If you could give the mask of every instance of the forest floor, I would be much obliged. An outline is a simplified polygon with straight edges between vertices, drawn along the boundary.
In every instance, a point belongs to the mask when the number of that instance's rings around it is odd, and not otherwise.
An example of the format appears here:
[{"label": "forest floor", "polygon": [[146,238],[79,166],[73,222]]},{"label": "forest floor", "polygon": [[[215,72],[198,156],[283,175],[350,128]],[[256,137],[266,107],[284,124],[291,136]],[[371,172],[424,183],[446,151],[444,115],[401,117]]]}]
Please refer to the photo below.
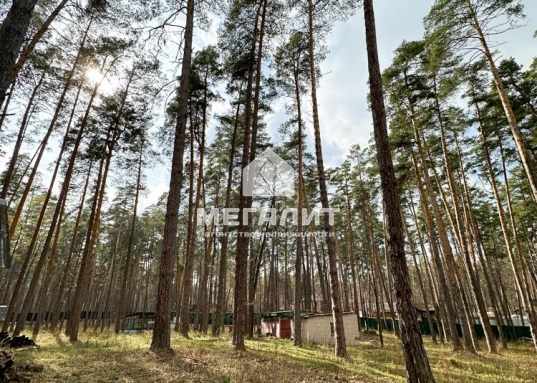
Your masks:
[{"label": "forest floor", "polygon": [[[405,382],[405,367],[401,349],[397,339],[387,334],[383,349],[372,335],[365,336],[360,346],[348,348],[350,360],[339,360],[333,356],[333,349],[329,347],[309,345],[301,349],[295,348],[291,341],[269,338],[262,338],[246,342],[247,352],[234,351],[227,336],[216,338],[195,334],[188,340],[174,334],[172,340],[175,356],[164,358],[148,351],[151,340],[151,332],[135,335],[116,335],[112,333],[95,334],[91,332],[81,334],[79,343],[71,344],[65,336],[43,332],[38,339],[39,349],[14,350],[16,363],[44,365],[44,371],[35,375],[32,382],[72,382],[83,383],[112,382],[202,382],[220,383],[241,382],[345,382],[352,383],[389,382]],[[535,351],[530,344],[510,344],[509,350],[503,350],[499,355],[458,353],[452,353],[449,345],[434,345],[426,338],[428,354],[438,383],[451,382],[461,383],[484,382],[537,382],[537,367]]]}]

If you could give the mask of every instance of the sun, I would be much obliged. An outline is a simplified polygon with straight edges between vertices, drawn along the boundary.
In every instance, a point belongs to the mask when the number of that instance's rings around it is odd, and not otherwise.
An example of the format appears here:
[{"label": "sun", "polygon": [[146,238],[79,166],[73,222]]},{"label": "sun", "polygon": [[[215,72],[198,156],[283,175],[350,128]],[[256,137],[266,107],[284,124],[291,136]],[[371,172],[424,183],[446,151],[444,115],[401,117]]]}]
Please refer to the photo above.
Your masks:
[{"label": "sun", "polygon": [[97,83],[101,82],[104,78],[104,75],[97,69],[89,69],[86,73],[86,78],[92,83]]},{"label": "sun", "polygon": [[119,83],[118,77],[111,75],[113,76],[106,76],[99,71],[99,70],[95,68],[90,68],[92,69],[87,70],[85,74],[86,79],[93,85],[99,85],[99,89],[101,93],[106,94],[114,93],[113,92],[117,87]]}]

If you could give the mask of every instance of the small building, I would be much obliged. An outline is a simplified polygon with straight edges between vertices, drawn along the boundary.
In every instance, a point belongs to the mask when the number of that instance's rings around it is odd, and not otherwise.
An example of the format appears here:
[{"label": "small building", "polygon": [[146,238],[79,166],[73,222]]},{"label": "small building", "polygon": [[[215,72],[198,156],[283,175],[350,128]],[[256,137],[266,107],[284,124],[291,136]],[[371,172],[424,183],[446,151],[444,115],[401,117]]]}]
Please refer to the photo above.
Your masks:
[{"label": "small building", "polygon": [[[335,328],[332,313],[328,313],[326,314],[318,314],[302,315],[302,341],[307,342],[321,344],[335,344]],[[343,313],[343,320],[347,345],[357,345],[359,338],[359,331],[356,313],[351,312],[347,313]]]},{"label": "small building", "polygon": [[284,311],[280,311],[262,314],[261,315],[261,324],[260,326],[261,336],[275,336],[279,338],[288,339],[292,338],[292,323],[293,311],[289,310]]},{"label": "small building", "polygon": [[[433,322],[436,322],[436,315],[435,311],[434,306],[431,305],[427,308],[423,305],[414,304],[413,307],[416,313],[417,317],[419,321],[427,321],[427,310],[430,314],[432,316]],[[395,301],[393,304],[393,312],[388,303],[384,303],[384,308],[380,311],[381,317],[385,318],[390,321],[394,318],[397,322],[399,319],[399,314]],[[376,311],[374,309],[369,312],[372,314],[372,317],[375,317]]]},{"label": "small building", "polygon": [[0,305],[0,321],[4,321],[6,318],[7,313],[8,309],[8,307],[4,305]]},{"label": "small building", "polygon": [[426,308],[424,305],[413,305],[416,310],[418,316],[418,320],[421,321],[427,321],[427,310],[431,316],[433,322],[437,322],[436,313],[434,306],[430,305]]},{"label": "small building", "polygon": [[155,321],[155,312],[136,312],[122,317],[121,332],[126,333],[139,333],[143,331],[149,330],[153,330]]}]

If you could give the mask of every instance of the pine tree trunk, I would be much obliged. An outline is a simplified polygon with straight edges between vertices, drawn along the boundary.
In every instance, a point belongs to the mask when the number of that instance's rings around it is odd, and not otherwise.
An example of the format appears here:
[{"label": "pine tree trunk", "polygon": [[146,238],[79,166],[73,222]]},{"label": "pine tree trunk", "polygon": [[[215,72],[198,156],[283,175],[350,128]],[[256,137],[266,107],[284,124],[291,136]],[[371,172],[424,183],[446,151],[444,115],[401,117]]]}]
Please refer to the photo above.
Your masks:
[{"label": "pine tree trunk", "polygon": [[[103,185],[104,174],[106,171],[106,165],[107,161],[104,157],[100,162],[97,178],[93,195],[93,200],[85,238],[85,243],[82,255],[76,284],[69,313],[69,317],[66,330],[66,335],[70,336],[70,341],[74,342],[78,340],[79,327],[83,308],[86,310],[85,323],[87,323],[87,312],[90,306],[86,298],[87,292],[92,290],[86,285],[91,283],[94,279],[90,277],[94,270],[92,258],[93,249],[96,243],[96,239],[98,228],[100,201],[101,192],[104,190]],[[83,287],[81,282],[86,283]]]},{"label": "pine tree trunk", "polygon": [[57,254],[59,238],[66,205],[65,201],[61,201],[62,205],[58,220],[58,225],[57,225],[51,251],[49,255],[49,259],[46,271],[42,283],[41,290],[38,296],[38,305],[35,313],[36,315],[36,320],[33,328],[32,337],[35,341],[39,333],[44,313],[43,313],[45,306],[47,293],[53,278],[54,268],[54,261]]},{"label": "pine tree trunk", "polygon": [[12,194],[8,201],[8,206],[12,206],[11,205],[18,195],[21,186],[24,182],[24,180],[29,171],[30,168],[32,164],[36,158],[41,148],[41,142],[36,148],[31,158],[28,162],[24,168],[20,173],[21,174],[17,183],[13,188],[12,193],[10,194]]},{"label": "pine tree trunk", "polygon": [[[491,71],[494,83],[498,92],[509,126],[515,142],[516,147],[531,187],[533,200],[537,202],[537,171],[535,162],[521,132],[514,112],[506,90],[497,68],[480,24],[475,14],[475,10],[470,7],[470,11],[472,14],[472,24],[477,34],[483,50],[486,59]],[[536,346],[537,348],[537,339]]]},{"label": "pine tree trunk", "polygon": [[127,86],[124,92],[120,107],[114,119],[116,121],[109,127],[106,142],[106,157],[104,163],[104,169],[99,172],[93,204],[88,226],[88,230],[77,282],[72,305],[70,312],[70,323],[68,329],[71,343],[77,341],[79,328],[80,314],[84,300],[90,290],[88,284],[94,280],[90,278],[91,270],[94,270],[95,246],[97,242],[101,222],[100,218],[110,166],[116,144],[120,134],[118,124],[121,119],[129,89]]},{"label": "pine tree trunk", "polygon": [[507,349],[506,339],[503,331],[504,319],[498,307],[498,298],[492,284],[489,269],[488,261],[486,260],[484,247],[480,231],[474,214],[473,213],[473,207],[469,192],[462,160],[462,153],[457,141],[457,149],[459,157],[461,177],[462,179],[464,190],[463,198],[465,201],[463,203],[468,216],[468,227],[470,235],[474,237],[475,239],[478,258],[482,268],[485,281],[495,317],[496,319],[500,342],[503,349]]},{"label": "pine tree trunk", "polygon": [[[194,266],[194,261],[197,238],[197,210],[200,206],[201,196],[201,191],[203,180],[204,147],[200,146],[199,151],[199,156],[198,173],[197,177],[195,202],[194,202],[191,228],[189,233],[186,234],[190,236],[190,245],[186,254],[182,279],[181,301],[180,322],[180,332],[183,336],[188,338],[188,334],[190,327],[190,303],[192,292],[192,282]],[[194,146],[194,127],[191,126],[191,162],[192,170],[194,165],[194,154],[193,150]],[[193,171],[190,175],[193,176]]]},{"label": "pine tree trunk", "polygon": [[432,216],[430,211],[428,197],[421,179],[418,162],[415,153],[411,152],[414,170],[423,211],[425,218],[426,228],[430,246],[438,277],[438,282],[440,293],[439,300],[441,300],[445,306],[446,322],[449,332],[449,337],[453,343],[454,351],[458,351],[462,349],[462,344],[459,337],[456,325],[457,316],[455,306],[452,299],[447,278],[445,274],[445,269],[441,259],[437,243],[437,239]]},{"label": "pine tree trunk", "polygon": [[[323,219],[323,229],[325,233],[327,246],[330,281],[330,289],[332,310],[335,332],[335,353],[336,357],[347,358],[347,353],[344,324],[343,323],[343,307],[341,298],[338,273],[336,259],[336,254],[335,241],[333,233],[333,227],[329,219],[329,213],[325,212]],[[322,151],[317,96],[317,87],[314,54],[314,30],[313,19],[314,9],[313,0],[308,0],[308,25],[310,68],[311,91],[315,144],[315,148],[320,196],[321,206],[328,211],[330,209],[326,181]]]},{"label": "pine tree trunk", "polygon": [[81,219],[84,207],[85,199],[89,183],[93,163],[90,163],[85,181],[81,199],[76,217],[68,253],[63,272],[61,278],[58,292],[53,310],[53,314],[50,325],[50,330],[55,332],[60,318],[65,288],[67,284],[67,279],[70,272],[72,258],[74,254]]},{"label": "pine tree trunk", "polygon": [[[451,296],[454,304],[454,308],[459,310],[461,317],[461,326],[466,349],[470,352],[476,353],[476,343],[472,334],[473,324],[468,316],[466,298],[464,290],[464,286],[461,280],[458,266],[454,258],[453,252],[439,206],[435,196],[434,190],[430,178],[425,155],[425,150],[423,147],[422,140],[416,126],[414,126],[415,131],[414,133],[422,168],[425,184],[425,189],[429,196],[440,241],[440,247],[444,257]],[[443,267],[439,263],[436,267]]]},{"label": "pine tree trunk", "polygon": [[413,240],[411,237],[407,226],[403,219],[403,223],[405,230],[405,234],[408,239],[411,254],[416,270],[417,277],[420,290],[423,298],[427,319],[428,325],[430,329],[433,344],[437,344],[436,334],[433,323],[432,316],[430,313],[428,296],[426,291],[418,261],[417,262],[416,252]]},{"label": "pine tree trunk", "polygon": [[25,137],[32,108],[34,105],[34,101],[38,91],[41,87],[46,76],[47,72],[44,70],[38,82],[35,87],[34,87],[30,97],[21,122],[18,136],[14,147],[12,156],[10,160],[9,165],[4,176],[2,189],[0,193],[0,199],[6,199],[12,177],[15,170],[18,159],[18,157],[23,141]]},{"label": "pine tree trunk", "polygon": [[302,236],[303,232],[302,218],[303,198],[303,132],[302,121],[301,100],[299,86],[299,75],[298,70],[295,66],[294,74],[295,98],[297,109],[298,148],[297,152],[298,166],[298,179],[297,202],[297,236],[295,266],[295,288],[294,317],[293,321],[294,325],[294,346],[302,347],[302,320],[301,316],[302,290],[302,276],[303,240]]},{"label": "pine tree trunk", "polygon": [[[531,302],[529,298],[527,285],[521,277],[525,276],[524,272],[521,273],[519,268],[516,262],[514,253],[512,248],[507,221],[499,193],[487,141],[483,126],[480,126],[481,137],[490,181],[497,208],[507,253],[510,261],[518,293],[522,295],[524,308],[529,311],[531,306]],[[536,350],[537,350],[537,324],[532,315],[528,315],[530,322],[530,329]],[[478,105],[474,102],[478,116],[478,120],[481,121],[481,114]]]},{"label": "pine tree trunk", "polygon": [[334,241],[336,253],[336,258],[338,270],[340,289],[343,293],[342,298],[342,304],[343,312],[349,312],[350,310],[349,289],[349,285],[346,276],[346,269],[343,260],[340,247],[339,242],[334,235]]},{"label": "pine tree trunk", "polygon": [[[236,350],[245,350],[244,340],[245,336],[247,318],[248,263],[249,247],[250,243],[249,236],[251,229],[250,220],[251,214],[245,213],[251,204],[251,198],[245,195],[244,184],[244,172],[241,178],[241,182],[239,204],[239,216],[238,235],[236,248],[235,269],[234,312],[233,338],[232,342]],[[254,68],[258,26],[260,13],[262,9],[262,4],[260,4],[257,10],[255,18],[254,32],[251,44],[248,71],[248,76],[245,100],[243,148],[241,167],[243,170],[249,163],[252,148],[251,144],[252,136],[252,96],[254,77]]]},{"label": "pine tree trunk", "polygon": [[[393,291],[393,279],[391,273],[391,265],[388,250],[387,241],[388,235],[386,225],[386,213],[384,212],[383,226],[384,236],[384,244],[385,242],[384,252],[386,265],[386,269],[387,277],[381,279],[388,304],[390,311],[390,315],[392,322],[394,334],[398,337],[400,337],[399,326],[396,322],[397,314],[394,306]],[[385,282],[386,278],[388,281],[388,288],[386,288]]]},{"label": "pine tree trunk", "polygon": [[1,131],[4,124],[6,118],[9,114],[8,113],[9,108],[15,88],[16,88],[16,82],[12,83],[8,90],[8,94],[6,98],[2,109],[2,105],[0,105],[0,131]]},{"label": "pine tree trunk", "polygon": [[[201,297],[199,301],[200,303],[200,308],[201,318],[198,331],[202,332],[203,334],[207,334],[207,329],[209,316],[209,312],[211,305],[212,281],[212,274],[211,270],[212,268],[211,264],[214,257],[212,257],[213,253],[213,245],[214,237],[212,236],[206,239],[203,268],[202,277],[200,281],[200,291]],[[218,190],[216,193],[216,199],[215,206],[218,206]],[[214,220],[209,229],[211,233],[214,229]]]},{"label": "pine tree trunk", "polygon": [[[250,151],[250,163],[256,159],[258,127],[259,107],[259,101],[261,90],[262,67],[263,49],[265,26],[267,7],[267,0],[264,0],[261,5],[261,16],[259,28],[259,37],[257,45],[255,81],[253,103],[251,138]],[[251,286],[248,290],[246,325],[246,334],[248,338],[252,338],[254,325],[253,321],[254,317],[255,286],[258,284],[254,281],[257,271],[257,267],[258,262],[252,257],[249,258],[254,262],[250,264]],[[247,208],[252,208],[252,197],[248,197]]]},{"label": "pine tree trunk", "polygon": [[378,255],[378,250],[376,246],[374,233],[372,228],[370,208],[371,207],[367,206],[366,219],[366,224],[368,228],[369,244],[371,250],[369,254],[370,267],[371,271],[369,278],[371,279],[370,286],[373,292],[375,303],[375,310],[377,323],[377,327],[380,345],[384,347],[383,327],[381,321],[381,310],[384,311],[384,303],[380,301],[379,296],[383,296],[378,285],[379,276]]},{"label": "pine tree trunk", "polygon": [[[511,193],[509,185],[509,180],[507,175],[507,171],[503,146],[500,139],[499,144],[500,152],[501,156],[502,170],[505,186],[506,199],[509,217],[509,220],[511,225],[513,237],[518,256],[519,256],[521,264],[533,283],[533,287],[537,287],[537,278],[532,268],[531,261],[527,259],[525,252],[522,247],[520,239],[519,232],[515,219],[513,211],[512,204]],[[532,285],[529,282],[527,285],[529,287]],[[499,137],[499,133],[497,132],[497,133]]]},{"label": "pine tree trunk", "polygon": [[[530,264],[529,264],[521,245],[515,220],[513,211],[508,177],[507,176],[507,171],[505,163],[505,157],[503,147],[500,141],[500,149],[502,166],[502,170],[504,178],[506,196],[509,218],[516,250],[519,257],[523,273],[522,274],[523,279],[526,286],[525,292],[520,291],[527,294],[527,301],[525,304],[527,315],[534,340],[534,344],[537,350],[537,340],[535,337],[537,334],[537,314],[535,310],[532,298],[531,287],[533,281],[533,286],[537,285],[537,281]],[[528,282],[528,276],[530,280]]]},{"label": "pine tree trunk", "polygon": [[[10,239],[12,239],[28,194],[40,164],[41,159],[46,148],[48,141],[59,118],[64,105],[65,99],[70,88],[77,68],[82,57],[83,49],[85,45],[92,22],[91,20],[90,20],[83,36],[82,40],[72,67],[67,78],[55,111],[44,138],[43,139],[34,166],[27,182],[26,187],[20,200],[15,213],[12,219],[10,230]],[[90,100],[89,105],[91,105],[95,96],[95,88]],[[79,95],[82,84],[80,84],[78,93]],[[76,101],[72,110],[74,111],[76,105]]]},{"label": "pine tree trunk", "polygon": [[170,315],[171,305],[170,298],[172,290],[176,252],[176,239],[178,223],[178,215],[183,177],[183,158],[186,138],[187,106],[189,92],[192,52],[194,17],[194,0],[188,0],[185,32],[183,57],[179,91],[177,121],[175,132],[174,147],[172,159],[172,167],[170,181],[170,187],[167,202],[164,232],[161,256],[158,275],[158,282],[155,312],[155,323],[151,346],[152,350],[171,351],[170,342]]},{"label": "pine tree trunk", "polygon": [[495,338],[490,324],[484,299],[479,281],[476,276],[475,271],[472,265],[469,252],[472,252],[472,245],[468,241],[466,234],[466,228],[464,227],[462,214],[459,201],[459,196],[450,163],[449,152],[447,145],[446,130],[443,117],[440,109],[440,105],[437,94],[437,89],[436,79],[433,80],[434,88],[434,92],[435,112],[439,123],[441,143],[445,170],[452,201],[455,220],[453,227],[455,233],[459,240],[460,249],[462,253],[466,273],[472,287],[471,291],[477,307],[478,314],[484,331],[489,353],[497,353]]},{"label": "pine tree trunk", "polygon": [[366,42],[368,57],[369,79],[375,139],[381,180],[381,185],[385,207],[388,233],[389,235],[388,242],[396,300],[401,322],[401,337],[405,357],[407,373],[407,381],[413,383],[435,382],[434,380],[422,339],[416,312],[412,305],[409,275],[405,255],[403,225],[397,186],[390,148],[384,103],[381,74],[378,56],[373,0],[363,0],[366,31]]},{"label": "pine tree trunk", "polygon": [[0,47],[2,47],[2,54],[0,60],[0,108],[3,106],[7,91],[12,82],[12,76],[14,68],[28,30],[35,5],[37,4],[37,0],[14,0],[8,13],[0,26]]},{"label": "pine tree trunk", "polygon": [[30,56],[33,52],[36,46],[41,40],[45,34],[49,29],[50,26],[59,14],[65,7],[70,0],[62,0],[55,8],[47,18],[36,33],[31,40],[22,51],[14,67],[13,72],[11,76],[11,81],[14,82],[17,78],[20,71]]},{"label": "pine tree trunk", "polygon": [[[208,298],[210,291],[208,284],[210,270],[212,247],[214,238],[212,235],[208,238],[204,235],[205,241],[204,261],[203,268],[202,277],[199,284],[201,289],[199,303],[199,311],[201,315],[201,320],[198,330],[206,334],[207,329],[204,325],[208,319],[208,313],[209,309],[208,304]],[[207,70],[204,77],[204,95],[202,115],[202,121],[200,149],[200,182],[202,183],[204,196],[206,195],[203,175],[203,169],[206,141],[207,117],[208,99],[207,95],[208,89],[208,78],[209,74]],[[218,179],[215,200],[215,208],[218,208],[220,179]],[[214,231],[214,220],[212,220],[209,232]],[[205,197],[204,198],[204,209],[206,208]]]},{"label": "pine tree trunk", "polygon": [[[194,112],[190,111],[188,118],[190,123],[189,130],[190,139],[189,145],[190,151],[189,155],[190,159],[188,167],[189,180],[188,193],[188,211],[186,235],[186,243],[183,254],[183,264],[179,263],[177,268],[176,277],[176,321],[174,327],[174,332],[179,332],[181,327],[182,304],[183,292],[185,280],[185,269],[189,259],[195,236],[193,235],[194,227],[193,218],[195,213],[194,210],[194,132]],[[186,320],[190,321],[189,316]]]},{"label": "pine tree trunk", "polygon": [[[190,326],[190,307],[189,303],[192,295],[192,276],[194,264],[195,250],[197,238],[197,213],[194,213],[191,231],[188,235],[191,235],[189,250],[186,257],[182,280],[183,286],[181,300],[181,324],[180,331],[183,336],[188,337],[188,333]],[[197,212],[197,210],[200,206],[202,185],[204,181],[203,177],[205,133],[204,132],[205,126],[201,126],[201,130],[202,139],[199,145],[199,157],[198,172],[196,186],[196,194],[194,207],[194,211]],[[191,152],[191,163],[193,163],[193,152]],[[191,140],[194,139],[193,130]]]},{"label": "pine tree trunk", "polygon": [[[318,248],[317,242],[315,237],[312,237],[311,240],[313,243],[313,248],[315,253],[315,257],[321,292],[321,299],[322,297],[321,306],[321,312],[325,313],[329,311],[330,304],[329,303],[330,298],[329,297],[328,289],[327,285],[325,281],[326,280],[325,275],[325,270],[322,263]],[[309,213],[309,207],[308,210]]]},{"label": "pine tree trunk", "polygon": [[[63,205],[65,202],[68,191],[73,168],[78,149],[84,130],[85,125],[83,121],[79,130],[79,139],[72,151],[71,157],[59,198],[57,202],[52,220],[40,255],[31,281],[23,303],[17,324],[14,331],[14,335],[19,335],[23,328],[26,316],[29,310],[32,299],[39,280],[41,271],[47,258],[49,247],[54,236],[57,221],[59,220]],[[42,208],[31,243],[28,250],[28,254],[33,253],[49,201],[51,197],[57,175],[60,169],[63,155],[67,149],[69,135],[73,118],[81,88],[79,86],[79,92],[75,101],[63,140],[62,146],[53,172],[48,191],[43,202]],[[88,104],[91,105],[96,93],[96,86]],[[49,130],[51,131],[54,124],[54,121],[50,126]],[[59,106],[64,103],[60,101]],[[89,105],[87,111],[89,114]],[[66,86],[65,91],[69,88]]]},{"label": "pine tree trunk", "polygon": [[[229,227],[224,224],[220,252],[218,280],[218,289],[216,301],[216,311],[212,327],[212,335],[215,336],[219,335],[224,324],[225,308],[226,279],[227,273],[227,257],[228,241]],[[235,155],[235,150],[239,120],[241,102],[237,102],[237,106],[235,116],[228,162],[228,170],[226,191],[225,204],[224,208],[227,208],[231,207],[231,197],[233,181],[233,174]],[[241,92],[239,89],[239,99]]]},{"label": "pine tree trunk", "polygon": [[[100,319],[100,329],[101,333],[104,331],[105,325],[108,325],[110,318],[110,303],[112,292],[116,283],[115,270],[116,269],[115,264],[116,264],[115,259],[118,252],[119,245],[121,237],[121,227],[119,227],[116,237],[115,245],[113,251],[107,274],[107,276],[103,285],[107,287],[105,296],[104,305]],[[95,326],[93,331],[97,331],[97,326]]]},{"label": "pine tree trunk", "polygon": [[115,326],[114,330],[116,334],[120,332],[121,317],[126,313],[126,294],[128,287],[128,274],[131,264],[136,232],[137,215],[138,209],[139,197],[141,186],[142,169],[144,149],[144,143],[143,141],[139,150],[138,167],[137,174],[136,187],[133,210],[129,232],[128,246],[126,255],[123,274],[121,282],[121,286],[118,306],[118,310],[116,311]]}]

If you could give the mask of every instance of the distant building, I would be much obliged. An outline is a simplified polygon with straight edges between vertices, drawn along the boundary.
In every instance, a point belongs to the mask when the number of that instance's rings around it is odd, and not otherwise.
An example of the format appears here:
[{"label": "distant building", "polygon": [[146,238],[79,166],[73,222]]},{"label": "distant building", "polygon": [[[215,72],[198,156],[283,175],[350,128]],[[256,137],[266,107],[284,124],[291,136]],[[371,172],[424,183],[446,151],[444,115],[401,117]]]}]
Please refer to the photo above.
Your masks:
[{"label": "distant building", "polygon": [[[302,341],[307,343],[328,344],[334,344],[335,340],[335,330],[332,313],[328,314],[318,314],[304,315],[302,318]],[[356,313],[343,313],[343,320],[347,345],[358,345],[359,332]]]},{"label": "distant building", "polygon": [[121,332],[128,333],[139,333],[143,331],[149,330],[153,330],[154,325],[155,321],[155,312],[136,312],[122,317]]},{"label": "distant building", "polygon": [[[311,343],[324,344],[335,344],[335,329],[332,313],[315,313],[303,312],[302,317],[302,341]],[[288,310],[261,314],[261,321],[260,332],[261,336],[274,336],[279,338],[288,339],[294,338],[294,311]],[[343,313],[343,320],[347,345],[357,345],[359,341],[360,334],[356,312]],[[393,324],[390,316],[393,314],[398,318],[398,312],[392,313],[387,304],[385,305],[383,313],[386,317],[386,321],[381,320],[380,326],[388,331],[393,331]],[[360,311],[360,320],[362,329],[372,329],[377,330],[379,325],[376,318],[364,318]],[[419,322],[427,322],[427,309],[415,307]],[[430,306],[429,310],[435,321],[434,310]]]},{"label": "distant building", "polygon": [[[334,344],[334,339],[335,330],[331,313],[323,314],[313,314],[305,311],[302,315],[302,341],[307,342],[321,344]],[[260,330],[261,330],[261,336],[273,336],[284,339],[290,339],[294,338],[294,312],[290,310],[267,313],[262,315]],[[352,345],[358,344],[358,337],[359,333],[356,313],[343,313],[343,319],[347,344]]]},{"label": "distant building", "polygon": [[292,336],[292,323],[293,311],[289,310],[284,311],[280,311],[262,314],[261,315],[261,321],[260,330],[262,336],[275,336],[279,338],[286,339],[290,339]]}]

